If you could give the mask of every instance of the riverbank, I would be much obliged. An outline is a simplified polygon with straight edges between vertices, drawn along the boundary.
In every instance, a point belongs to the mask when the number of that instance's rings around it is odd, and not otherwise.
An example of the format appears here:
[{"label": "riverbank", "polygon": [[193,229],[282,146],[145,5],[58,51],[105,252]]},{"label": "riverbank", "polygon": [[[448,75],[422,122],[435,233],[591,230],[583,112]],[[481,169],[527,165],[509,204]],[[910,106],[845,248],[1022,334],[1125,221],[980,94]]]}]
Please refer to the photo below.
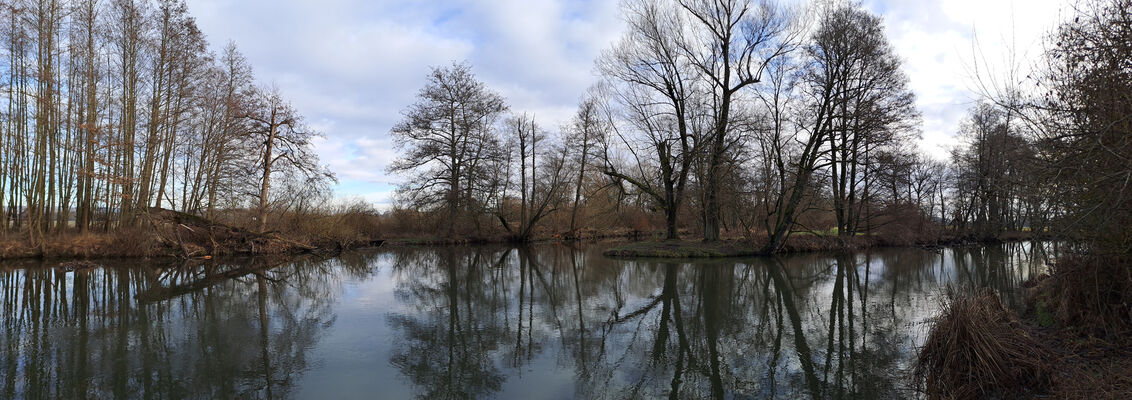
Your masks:
[{"label": "riverbank", "polygon": [[[994,238],[950,237],[941,238],[913,237],[894,238],[875,235],[868,236],[864,235],[848,236],[806,234],[802,235],[791,235],[778,253],[785,254],[839,251],[854,251],[882,247],[929,247],[979,245],[991,243],[1048,239],[1024,232],[1018,232]],[[605,251],[605,256],[624,258],[710,258],[741,257],[767,255],[761,250],[765,247],[766,237],[749,239],[733,239],[716,242],[704,242],[700,240],[658,240],[633,242],[618,246]]]},{"label": "riverbank", "polygon": [[656,241],[634,242],[606,250],[603,254],[610,257],[625,258],[716,258],[754,256],[759,255],[760,251],[749,243],[740,241],[728,241],[712,242],[667,240],[665,241]]},{"label": "riverbank", "polygon": [[604,231],[588,230],[572,234],[567,233],[535,236],[525,239],[521,239],[505,234],[457,237],[430,236],[390,237],[385,238],[383,246],[405,247],[420,246],[461,245],[534,243],[555,242],[580,242],[587,241],[620,240],[655,241],[662,237],[662,232],[650,232],[634,230],[616,230]]},{"label": "riverbank", "polygon": [[[66,232],[48,235],[33,244],[23,235],[0,236],[0,259],[44,258],[57,259],[128,258],[195,258],[221,256],[302,254],[307,253],[330,253],[344,250],[377,246],[396,247],[562,242],[597,241],[626,241],[604,253],[611,257],[696,258],[742,257],[761,255],[765,237],[727,239],[716,243],[706,243],[687,232],[681,233],[690,239],[674,241],[664,240],[662,232],[631,230],[587,230],[576,233],[543,234],[522,240],[505,234],[454,237],[432,236],[402,236],[358,233],[363,230],[338,229],[342,224],[331,222],[320,222],[318,228],[281,229],[260,234],[238,227],[222,224],[192,215],[163,209],[151,209],[137,227],[108,232],[94,232],[84,233]],[[791,236],[780,250],[781,254],[860,250],[878,247],[928,247],[978,245],[997,242],[1048,239],[1025,232],[1014,232],[990,239],[966,237],[939,238],[928,235],[871,235],[841,236],[816,233],[799,233]]]},{"label": "riverbank", "polygon": [[919,351],[915,372],[918,388],[932,398],[988,398],[1126,399],[1132,392],[1132,266],[1127,258],[1075,256],[1064,256],[1053,265],[1049,274],[1043,274],[1022,284],[1024,307],[1020,311],[1004,307],[996,294],[988,289],[972,296],[949,296],[940,315],[933,320],[927,341]]},{"label": "riverbank", "polygon": [[60,259],[64,260],[137,258],[206,258],[225,256],[292,255],[315,253],[326,254],[347,250],[381,246],[382,240],[342,242],[329,241],[309,243],[268,235],[234,247],[226,246],[210,251],[208,243],[194,243],[184,242],[180,245],[162,242],[147,232],[131,232],[71,234],[59,235],[44,239],[37,245],[31,246],[25,238],[0,238],[0,260],[37,259]]},{"label": "riverbank", "polygon": [[34,241],[23,235],[0,236],[0,259],[24,259],[33,258],[56,259],[139,258],[207,258],[223,256],[292,255],[310,253],[332,253],[350,249],[378,246],[382,244],[382,240],[345,229],[337,234],[318,233],[306,230],[274,231],[259,233],[175,211],[155,208],[149,210],[135,226],[108,232],[64,232],[47,235]]}]

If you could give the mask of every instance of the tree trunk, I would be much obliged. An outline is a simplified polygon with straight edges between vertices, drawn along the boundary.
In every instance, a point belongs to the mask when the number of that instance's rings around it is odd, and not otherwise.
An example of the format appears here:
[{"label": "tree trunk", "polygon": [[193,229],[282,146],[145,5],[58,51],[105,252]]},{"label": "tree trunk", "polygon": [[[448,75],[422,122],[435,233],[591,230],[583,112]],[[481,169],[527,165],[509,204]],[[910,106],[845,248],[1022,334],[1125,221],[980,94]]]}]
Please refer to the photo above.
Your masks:
[{"label": "tree trunk", "polygon": [[273,157],[273,148],[276,132],[278,128],[275,123],[275,111],[272,109],[272,117],[269,126],[269,130],[264,157],[264,165],[259,197],[258,222],[258,232],[263,234],[266,230],[267,219],[268,213],[268,197],[270,186],[270,179]]}]

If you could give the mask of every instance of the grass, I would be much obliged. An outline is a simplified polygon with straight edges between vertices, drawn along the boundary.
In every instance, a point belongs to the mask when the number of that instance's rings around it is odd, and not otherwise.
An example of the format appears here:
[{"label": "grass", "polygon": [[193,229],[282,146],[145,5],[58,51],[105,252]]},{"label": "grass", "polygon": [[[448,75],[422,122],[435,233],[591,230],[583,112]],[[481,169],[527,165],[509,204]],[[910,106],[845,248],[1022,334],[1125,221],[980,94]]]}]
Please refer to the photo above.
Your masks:
[{"label": "grass", "polygon": [[1050,311],[1048,307],[1044,301],[1040,300],[1036,302],[1035,312],[1035,316],[1037,321],[1040,326],[1045,327],[1052,327],[1055,323],[1055,318],[1054,314]]},{"label": "grass", "polygon": [[34,245],[30,244],[26,237],[19,235],[10,235],[0,238],[0,259],[39,258],[78,258],[123,257],[157,257],[167,255],[167,251],[160,246],[149,232],[139,229],[125,229],[107,233],[75,233],[53,234],[42,239]]}]

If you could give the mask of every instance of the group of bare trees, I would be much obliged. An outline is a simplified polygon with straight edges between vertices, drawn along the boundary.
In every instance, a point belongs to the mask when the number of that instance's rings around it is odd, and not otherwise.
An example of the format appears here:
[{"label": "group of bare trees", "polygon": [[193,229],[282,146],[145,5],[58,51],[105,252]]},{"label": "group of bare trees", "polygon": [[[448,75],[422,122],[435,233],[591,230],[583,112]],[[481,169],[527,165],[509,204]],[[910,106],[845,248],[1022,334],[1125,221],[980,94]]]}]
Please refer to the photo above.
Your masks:
[{"label": "group of bare trees", "polygon": [[[476,78],[467,64],[454,64],[447,67],[435,68],[418,96],[418,101],[403,112],[405,118],[391,130],[404,153],[391,167],[390,171],[411,174],[411,178],[402,188],[400,202],[417,207],[438,207],[446,214],[445,229],[452,236],[460,224],[471,223],[478,227],[484,223],[482,216],[488,215],[499,222],[511,236],[521,239],[529,238],[538,221],[560,207],[567,196],[566,150],[561,140],[550,138],[547,131],[539,127],[533,116],[527,114],[503,115],[510,109],[502,97]],[[580,116],[574,127],[582,137],[580,144],[584,149],[589,147],[596,128],[594,116]],[[580,197],[580,182],[574,194]],[[583,155],[580,162],[585,165],[587,157]]]},{"label": "group of bare trees", "polygon": [[796,9],[771,0],[635,0],[622,3],[627,31],[595,63],[603,81],[587,92],[574,119],[555,134],[542,130],[527,113],[510,116],[502,99],[472,76],[466,63],[435,70],[428,86],[394,133],[409,151],[393,170],[424,173],[401,191],[419,209],[445,208],[449,226],[492,224],[525,239],[539,221],[555,220],[550,232],[574,234],[585,226],[609,226],[622,221],[608,217],[579,219],[579,214],[610,215],[597,207],[640,210],[661,220],[667,239],[678,239],[683,229],[701,233],[706,241],[719,240],[722,233],[766,236],[764,251],[778,251],[793,232],[808,231],[844,236],[881,234],[913,240],[946,237],[994,238],[1007,232],[1051,233],[1058,227],[1081,231],[1097,225],[1117,234],[1125,225],[1105,212],[1127,208],[1128,169],[1105,169],[1127,164],[1128,0],[1099,0],[1082,8],[1081,17],[1055,31],[1039,86],[1048,92],[1035,97],[1012,87],[991,102],[978,103],[958,126],[961,144],[953,148],[950,160],[938,160],[915,149],[921,119],[902,63],[886,36],[882,19],[853,2],[824,2]]},{"label": "group of bare trees", "polygon": [[971,109],[969,115],[960,125],[960,134],[965,143],[952,153],[950,188],[954,196],[953,219],[956,229],[981,237],[993,237],[1005,231],[1021,231],[1025,226],[1041,232],[1046,228],[1051,211],[1050,200],[1041,190],[1041,175],[1037,169],[1035,146],[1024,138],[1018,117],[1008,110],[989,103],[980,103]]},{"label": "group of bare trees", "polygon": [[[3,40],[0,85],[0,229],[26,231],[33,239],[65,228],[109,230],[134,225],[147,207],[166,207],[211,217],[220,209],[251,208],[259,210],[251,227],[264,229],[269,208],[310,200],[332,178],[309,151],[315,132],[304,126],[301,115],[273,88],[256,86],[248,61],[230,44],[219,54],[213,54],[182,0],[11,0],[0,3],[0,36]],[[275,185],[304,190],[268,190]]]},{"label": "group of bare trees", "polygon": [[[803,11],[768,1],[638,0],[623,3],[627,32],[597,61],[597,69],[605,79],[582,100],[577,115],[557,139],[548,137],[527,114],[513,116],[501,125],[494,120],[507,109],[499,98],[471,76],[465,64],[435,69],[417,104],[405,111],[405,121],[392,131],[408,152],[392,169],[422,173],[401,191],[415,206],[443,206],[453,227],[459,213],[493,210],[505,229],[527,238],[533,225],[549,211],[570,208],[570,233],[578,229],[577,209],[589,199],[584,194],[617,195],[616,207],[628,203],[663,213],[667,238],[678,239],[682,215],[692,208],[699,211],[698,225],[707,241],[719,240],[722,231],[764,230],[769,236],[767,251],[777,250],[797,227],[802,212],[820,207],[832,212],[840,235],[860,233],[883,201],[899,201],[910,181],[889,199],[882,183],[888,163],[914,158],[903,143],[917,132],[918,115],[899,59],[885,37],[880,18],[853,4],[824,4]],[[473,186],[489,188],[473,199]],[[921,197],[935,203],[934,192]]]},{"label": "group of bare trees", "polygon": [[[1035,230],[1054,231],[1085,240],[1102,253],[1127,253],[1132,247],[1132,209],[1129,201],[1132,182],[1132,43],[1132,0],[1089,0],[1074,4],[1071,19],[1056,27],[1047,38],[1044,54],[1027,77],[1012,80],[1001,77],[983,77],[987,103],[974,108],[963,130],[970,144],[956,154],[958,219],[979,231],[993,233],[1025,226]],[[990,84],[1002,81],[1009,83],[1000,85]]]}]

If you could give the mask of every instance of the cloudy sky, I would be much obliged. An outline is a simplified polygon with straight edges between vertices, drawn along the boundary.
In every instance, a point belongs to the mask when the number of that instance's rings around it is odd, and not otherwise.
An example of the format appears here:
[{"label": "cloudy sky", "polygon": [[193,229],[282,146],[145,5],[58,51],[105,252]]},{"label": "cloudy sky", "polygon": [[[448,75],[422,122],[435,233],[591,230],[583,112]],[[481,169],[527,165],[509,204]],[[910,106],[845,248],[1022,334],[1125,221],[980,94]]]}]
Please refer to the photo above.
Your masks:
[{"label": "cloudy sky", "polygon": [[[317,145],[318,155],[338,176],[337,196],[362,197],[385,206],[399,177],[386,175],[385,168],[396,155],[388,132],[424,82],[429,68],[467,59],[481,79],[506,97],[513,110],[533,112],[543,126],[558,127],[570,117],[580,96],[596,79],[592,61],[619,36],[623,25],[616,0],[188,0],[190,10],[216,50],[232,40],[250,60],[261,83],[275,83],[307,117],[310,124],[326,135]],[[1013,53],[1023,60],[1037,55],[1041,36],[1069,11],[1067,2],[1058,0],[865,0],[866,7],[884,17],[889,38],[903,59],[925,121],[920,146],[924,152],[941,157],[953,141],[958,122],[973,101],[972,68],[977,58],[995,66],[1005,64],[1001,54]],[[973,51],[976,37],[981,50]]]}]

